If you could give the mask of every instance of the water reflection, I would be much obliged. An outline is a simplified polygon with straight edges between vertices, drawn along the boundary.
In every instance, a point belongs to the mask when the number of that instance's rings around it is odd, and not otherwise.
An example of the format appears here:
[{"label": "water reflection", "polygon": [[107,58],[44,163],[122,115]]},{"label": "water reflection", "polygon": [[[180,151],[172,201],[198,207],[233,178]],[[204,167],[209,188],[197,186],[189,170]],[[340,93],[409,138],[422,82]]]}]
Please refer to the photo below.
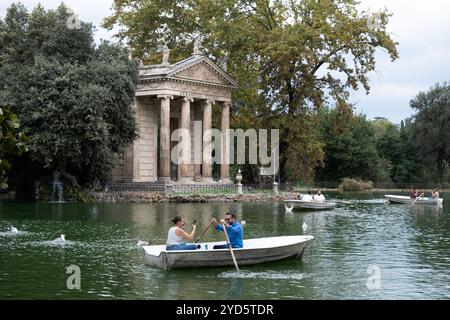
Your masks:
[{"label": "water reflection", "polygon": [[[448,298],[450,294],[450,232],[450,203],[446,200],[443,208],[429,206],[389,205],[384,202],[382,193],[352,198],[345,196],[348,203],[342,203],[331,211],[303,211],[285,212],[283,203],[221,203],[95,204],[26,204],[0,203],[0,231],[8,230],[12,224],[25,233],[16,238],[0,234],[0,297],[61,299],[65,298],[176,299],[350,299]],[[240,219],[247,222],[244,232],[246,238],[301,234],[303,221],[308,225],[307,233],[316,237],[305,250],[303,261],[290,260],[255,266],[245,266],[238,276],[233,268],[178,270],[165,271],[145,266],[136,244],[138,240],[148,240],[158,244],[165,243],[171,216],[180,215],[189,223],[197,219],[199,233],[207,226],[211,217],[221,218],[226,211],[236,212]],[[80,265],[83,277],[81,291],[71,292],[65,288],[65,268],[71,264]],[[380,267],[381,290],[367,289],[368,267],[374,265]],[[59,235],[63,230],[70,245],[54,246],[45,244]],[[223,234],[210,229],[203,238],[207,241],[223,241]]]}]

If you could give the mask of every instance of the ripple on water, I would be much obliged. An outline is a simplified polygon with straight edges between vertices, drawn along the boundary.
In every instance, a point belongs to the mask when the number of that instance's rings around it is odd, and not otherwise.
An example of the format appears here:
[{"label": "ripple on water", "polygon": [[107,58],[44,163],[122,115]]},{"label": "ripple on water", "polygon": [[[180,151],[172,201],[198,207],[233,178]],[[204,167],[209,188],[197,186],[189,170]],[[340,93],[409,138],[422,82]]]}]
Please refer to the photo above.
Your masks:
[{"label": "ripple on water", "polygon": [[16,237],[23,236],[31,234],[30,233],[26,231],[18,231],[17,233],[10,231],[6,231],[8,232],[0,232],[0,237]]},{"label": "ripple on water", "polygon": [[63,241],[56,239],[57,240],[45,241],[32,241],[27,243],[28,245],[37,246],[48,246],[65,247],[74,246],[78,244],[76,243],[78,242],[69,240]]},{"label": "ripple on water", "polygon": [[296,272],[282,272],[272,271],[254,272],[246,270],[238,272],[223,272],[218,275],[219,278],[230,278],[253,279],[257,279],[278,280],[301,280],[309,276]]}]

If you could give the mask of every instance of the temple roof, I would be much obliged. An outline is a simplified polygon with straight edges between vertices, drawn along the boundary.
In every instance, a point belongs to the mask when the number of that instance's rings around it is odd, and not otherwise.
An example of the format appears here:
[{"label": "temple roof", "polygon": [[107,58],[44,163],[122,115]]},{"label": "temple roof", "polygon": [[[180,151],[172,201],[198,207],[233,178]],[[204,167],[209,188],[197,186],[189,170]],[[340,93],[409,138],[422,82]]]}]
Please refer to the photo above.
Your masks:
[{"label": "temple roof", "polygon": [[234,89],[238,87],[237,82],[233,79],[223,70],[203,54],[195,54],[174,64],[161,64],[144,66],[140,68],[140,81],[147,81],[167,79],[191,81],[212,85],[216,85],[224,87],[228,87]]}]

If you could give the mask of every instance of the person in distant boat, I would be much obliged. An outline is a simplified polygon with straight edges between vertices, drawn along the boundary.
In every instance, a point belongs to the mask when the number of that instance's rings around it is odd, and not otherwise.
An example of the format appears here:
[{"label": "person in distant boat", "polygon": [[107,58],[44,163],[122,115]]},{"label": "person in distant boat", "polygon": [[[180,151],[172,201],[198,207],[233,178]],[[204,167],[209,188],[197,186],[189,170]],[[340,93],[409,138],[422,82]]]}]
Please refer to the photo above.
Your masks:
[{"label": "person in distant boat", "polygon": [[[236,216],[234,213],[226,212],[225,219],[221,219],[219,224],[215,218],[212,218],[211,222],[215,225],[215,229],[219,231],[223,232],[222,224],[224,224],[227,232],[230,243],[232,248],[243,248],[243,230],[242,225],[236,220]],[[227,244],[223,245],[215,245],[212,249],[224,249],[229,248]]]},{"label": "person in distant boat", "polygon": [[301,200],[304,201],[312,201],[313,199],[311,192],[312,191],[308,191],[308,194],[302,196]]},{"label": "person in distant boat", "polygon": [[411,188],[410,193],[409,195],[411,199],[416,199],[418,194],[416,189],[412,189]]},{"label": "person in distant boat", "polygon": [[172,219],[172,222],[175,224],[169,230],[166,245],[166,250],[170,251],[171,250],[197,250],[197,244],[187,244],[186,241],[193,241],[196,228],[195,221],[192,227],[191,233],[187,233],[184,229],[185,227],[185,223],[181,217],[177,216]]},{"label": "person in distant boat", "polygon": [[313,200],[319,202],[325,202],[325,198],[319,189],[316,195],[315,195]]},{"label": "person in distant boat", "polygon": [[439,199],[439,191],[436,187],[432,192],[432,198],[435,199]]}]

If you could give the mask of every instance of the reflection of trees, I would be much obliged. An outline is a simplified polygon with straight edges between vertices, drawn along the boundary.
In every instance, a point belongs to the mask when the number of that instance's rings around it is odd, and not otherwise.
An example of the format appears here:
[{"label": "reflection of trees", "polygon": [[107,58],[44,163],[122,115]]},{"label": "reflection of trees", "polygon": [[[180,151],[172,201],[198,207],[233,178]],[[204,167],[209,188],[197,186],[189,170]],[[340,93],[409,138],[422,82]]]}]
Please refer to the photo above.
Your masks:
[{"label": "reflection of trees", "polygon": [[227,299],[232,300],[242,300],[244,295],[244,283],[244,279],[238,277],[236,278],[232,278],[230,282],[229,281],[229,286],[230,290],[229,290],[227,295]]}]

